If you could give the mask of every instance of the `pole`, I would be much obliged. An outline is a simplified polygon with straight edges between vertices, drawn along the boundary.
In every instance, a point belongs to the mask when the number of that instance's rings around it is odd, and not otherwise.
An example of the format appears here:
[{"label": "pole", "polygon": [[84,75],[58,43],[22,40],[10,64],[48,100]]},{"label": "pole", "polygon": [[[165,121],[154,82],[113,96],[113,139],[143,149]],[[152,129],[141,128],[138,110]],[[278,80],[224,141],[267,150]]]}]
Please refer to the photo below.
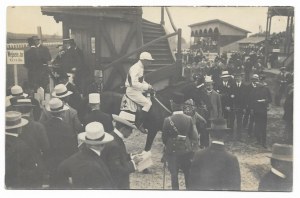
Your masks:
[{"label": "pole", "polygon": [[165,25],[164,16],[164,8],[162,5],[161,10],[161,23],[160,21],[161,25]]},{"label": "pole", "polygon": [[15,85],[18,85],[18,77],[17,70],[17,66],[18,65],[14,64],[14,81]]}]

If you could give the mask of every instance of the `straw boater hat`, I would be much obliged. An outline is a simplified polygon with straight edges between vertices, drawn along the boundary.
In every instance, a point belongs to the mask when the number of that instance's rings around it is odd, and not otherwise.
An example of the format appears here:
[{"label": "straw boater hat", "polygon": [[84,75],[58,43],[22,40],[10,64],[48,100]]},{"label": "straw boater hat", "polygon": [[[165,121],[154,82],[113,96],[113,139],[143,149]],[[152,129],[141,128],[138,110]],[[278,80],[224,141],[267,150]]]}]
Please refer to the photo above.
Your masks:
[{"label": "straw boater hat", "polygon": [[53,98],[49,101],[49,105],[47,107],[46,105],[46,110],[50,112],[60,112],[68,110],[69,108],[68,106],[64,105],[62,101],[58,98]]},{"label": "straw boater hat", "polygon": [[255,74],[254,73],[251,79],[253,79],[259,81],[259,75]]},{"label": "straw boater hat", "polygon": [[27,97],[29,95],[25,93],[24,94],[22,87],[17,85],[16,85],[12,87],[11,88],[11,95],[12,97],[21,96]]},{"label": "straw boater hat", "polygon": [[153,56],[148,52],[142,52],[140,55],[140,60],[155,60],[151,57]]},{"label": "straw boater hat", "polygon": [[105,144],[112,141],[114,139],[113,136],[108,133],[104,131],[104,129],[103,125],[99,122],[92,122],[88,124],[87,124],[85,128],[85,132],[78,134],[78,139],[83,142],[90,145],[98,145]]},{"label": "straw boater hat", "polygon": [[207,130],[212,131],[223,131],[225,132],[231,130],[230,128],[227,128],[227,124],[226,120],[222,118],[217,118],[219,119],[215,119],[211,120],[211,128],[207,128]]},{"label": "straw boater hat", "polygon": [[134,129],[137,129],[137,127],[133,124],[135,120],[133,117],[131,120],[132,114],[130,114],[124,111],[121,111],[119,115],[112,114],[113,120],[115,121],[123,124]]},{"label": "straw boater hat", "polygon": [[222,78],[231,77],[231,75],[229,75],[228,71],[222,71],[221,79]]},{"label": "straw boater hat", "polygon": [[100,104],[100,94],[98,93],[90,93],[89,96],[89,103],[92,104]]},{"label": "straw boater hat", "polygon": [[13,106],[18,107],[34,107],[35,105],[33,104],[31,99],[27,98],[25,99],[17,99],[16,101],[13,105]]},{"label": "straw boater hat", "polygon": [[272,147],[272,153],[269,157],[272,159],[274,159],[282,161],[292,162],[293,160],[293,147],[292,145],[280,144],[275,143]]},{"label": "straw boater hat", "polygon": [[27,123],[28,125],[28,120],[27,120],[23,118],[22,119],[22,114],[20,112],[14,111],[8,111],[5,116],[6,118],[6,129],[12,129],[19,128],[26,125]]},{"label": "straw boater hat", "polygon": [[67,90],[66,86],[63,84],[59,84],[54,87],[54,92],[52,94],[53,97],[62,98],[63,98],[72,94],[74,93],[72,92]]},{"label": "straw boater hat", "polygon": [[205,83],[213,83],[213,81],[211,76],[205,76]]}]

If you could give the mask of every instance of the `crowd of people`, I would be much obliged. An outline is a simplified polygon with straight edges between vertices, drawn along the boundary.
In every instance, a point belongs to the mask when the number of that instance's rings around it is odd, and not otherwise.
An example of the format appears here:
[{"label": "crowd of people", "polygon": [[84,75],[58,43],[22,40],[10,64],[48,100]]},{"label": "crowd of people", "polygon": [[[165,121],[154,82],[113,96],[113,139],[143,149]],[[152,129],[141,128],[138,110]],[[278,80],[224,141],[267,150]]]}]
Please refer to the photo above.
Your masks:
[{"label": "crowd of people", "polygon": [[[114,115],[102,112],[100,108],[100,99],[101,89],[92,82],[91,89],[81,90],[78,81],[70,82],[68,73],[73,69],[75,63],[65,64],[63,60],[64,54],[81,54],[72,40],[68,39],[65,43],[67,47],[62,49],[54,62],[62,64],[57,74],[54,88],[51,93],[51,98],[46,104],[36,100],[36,86],[43,86],[42,79],[31,81],[23,87],[16,85],[10,88],[7,95],[6,112],[6,160],[5,183],[7,188],[18,189],[37,189],[41,188],[66,189],[130,189],[129,175],[137,170],[144,157],[152,151],[127,154],[125,140],[135,129],[147,133],[143,126],[144,119],[137,125],[125,114]],[[162,161],[167,164],[171,175],[172,190],[179,189],[178,174],[180,169],[184,172],[186,189],[191,190],[241,190],[241,174],[237,157],[226,151],[224,143],[229,134],[236,134],[236,140],[241,140],[242,128],[248,127],[248,136],[255,136],[259,145],[266,148],[266,139],[267,113],[272,97],[261,68],[262,64],[254,53],[248,59],[237,53],[228,60],[225,54],[215,59],[213,65],[209,65],[204,57],[199,54],[199,68],[195,68],[192,87],[181,92],[173,92],[171,103],[172,116],[165,118],[162,131],[162,141],[165,146]],[[289,191],[292,187],[292,146],[288,145],[274,144],[271,159],[272,169],[260,183],[259,190],[266,191]],[[139,61],[130,68],[125,83],[127,96],[142,107],[142,118],[146,116],[153,103],[141,93],[154,89],[144,79],[144,69],[154,60],[149,52],[142,52]],[[289,144],[292,144],[293,102],[293,89],[292,78],[282,68],[282,72],[278,76],[278,83],[284,83],[285,87],[281,88],[278,96],[279,104],[283,93],[287,93],[284,107],[289,133]],[[26,60],[27,68],[44,67],[45,63],[33,64],[30,60]],[[28,51],[36,50],[37,46],[31,46]],[[82,61],[75,71],[81,71]],[[28,72],[35,76],[39,74]],[[237,123],[235,128],[235,119]]]}]

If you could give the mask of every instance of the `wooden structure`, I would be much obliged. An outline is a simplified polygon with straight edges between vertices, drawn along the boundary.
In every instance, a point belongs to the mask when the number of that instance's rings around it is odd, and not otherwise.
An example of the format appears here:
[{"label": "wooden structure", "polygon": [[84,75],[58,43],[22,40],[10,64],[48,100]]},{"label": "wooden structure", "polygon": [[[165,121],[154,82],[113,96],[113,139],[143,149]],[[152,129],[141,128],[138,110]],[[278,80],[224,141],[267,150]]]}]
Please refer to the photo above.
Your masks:
[{"label": "wooden structure", "polygon": [[239,46],[239,51],[243,51],[244,52],[249,53],[254,50],[255,51],[256,51],[264,44],[265,38],[266,37],[247,37],[249,38],[242,39],[238,41],[237,42]]},{"label": "wooden structure", "polygon": [[220,47],[224,46],[244,38],[246,38],[248,33],[251,33],[248,31],[243,29],[223,21],[218,19],[213,19],[215,20],[211,20],[203,22],[192,24],[188,26],[191,28],[191,36],[194,40],[194,44],[193,45],[197,47],[197,45],[202,39],[212,41],[218,53],[220,49]]},{"label": "wooden structure", "polygon": [[[104,90],[118,90],[120,86],[123,86],[129,68],[133,63],[137,61],[140,52],[145,51],[149,51],[153,56],[155,61],[151,68],[146,68],[149,75],[145,77],[151,83],[161,81],[165,81],[164,85],[159,85],[159,89],[169,85],[174,81],[174,76],[178,77],[180,73],[176,67],[177,63],[171,53],[167,38],[177,35],[180,35],[179,41],[181,41],[181,29],[172,33],[167,36],[162,24],[156,24],[142,19],[142,7],[41,7],[41,10],[44,15],[53,16],[56,22],[62,22],[63,38],[74,38],[75,41],[79,48],[83,50],[86,64],[91,71],[100,70],[103,74]],[[160,72],[157,70],[161,70],[160,75],[156,75]],[[151,73],[158,72],[155,74]]]}]

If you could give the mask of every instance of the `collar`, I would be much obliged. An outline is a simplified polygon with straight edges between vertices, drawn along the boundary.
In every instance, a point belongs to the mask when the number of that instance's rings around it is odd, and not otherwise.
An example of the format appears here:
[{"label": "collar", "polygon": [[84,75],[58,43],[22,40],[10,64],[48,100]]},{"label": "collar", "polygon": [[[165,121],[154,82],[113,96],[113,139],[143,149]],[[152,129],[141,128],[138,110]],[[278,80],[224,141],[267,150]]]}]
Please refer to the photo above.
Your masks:
[{"label": "collar", "polygon": [[115,127],[114,132],[122,139],[124,139],[124,137],[122,133],[117,129]]},{"label": "collar", "polygon": [[101,155],[101,152],[92,148],[89,148],[99,156]]},{"label": "collar", "polygon": [[174,110],[173,115],[179,114],[183,114],[183,111],[175,111]]},{"label": "collar", "polygon": [[36,48],[36,46],[34,44],[33,46],[29,46],[32,48]]},{"label": "collar", "polygon": [[286,178],[286,175],[285,175],[276,169],[272,167],[271,170],[271,172],[280,177],[284,179]]},{"label": "collar", "polygon": [[212,143],[222,145],[224,145],[224,142],[218,141],[212,141]]},{"label": "collar", "polygon": [[52,117],[59,119],[63,121],[64,120],[60,117],[54,116]]},{"label": "collar", "polygon": [[18,134],[15,133],[5,132],[5,134],[11,136],[18,137]]},{"label": "collar", "polygon": [[196,87],[199,88],[205,85],[204,84],[204,83],[201,84]]}]

